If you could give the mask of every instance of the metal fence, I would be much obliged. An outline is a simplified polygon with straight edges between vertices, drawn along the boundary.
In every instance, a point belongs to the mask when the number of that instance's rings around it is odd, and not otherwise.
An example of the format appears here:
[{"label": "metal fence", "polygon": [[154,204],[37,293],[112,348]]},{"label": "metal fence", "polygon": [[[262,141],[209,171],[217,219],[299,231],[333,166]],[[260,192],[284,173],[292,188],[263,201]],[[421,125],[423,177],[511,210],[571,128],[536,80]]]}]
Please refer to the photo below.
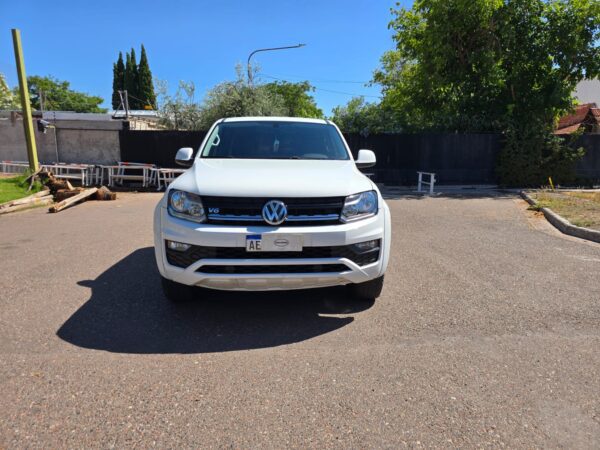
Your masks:
[{"label": "metal fence", "polygon": [[585,134],[580,137],[576,145],[583,147],[586,151],[584,156],[576,165],[576,171],[579,178],[591,181],[597,184],[600,183],[600,134]]},{"label": "metal fence", "polygon": [[145,130],[141,131],[133,130],[122,130],[119,132],[121,161],[133,161],[143,163],[150,163],[161,167],[172,168],[178,167],[174,161],[177,150],[183,147],[192,147],[195,151],[199,147],[207,131],[175,131],[167,130],[155,131]]},{"label": "metal fence", "polygon": [[[355,157],[360,149],[372,149],[377,155],[377,165],[368,171],[373,174],[374,181],[392,185],[415,185],[417,171],[435,172],[437,181],[441,184],[493,184],[497,182],[496,167],[497,159],[502,147],[502,136],[498,134],[382,134],[366,136],[349,133],[344,135]],[[155,164],[162,167],[176,167],[174,161],[177,150],[182,147],[191,147],[197,150],[206,133],[205,131],[144,131],[122,130],[120,134],[121,161],[132,161]],[[600,134],[594,135],[583,135],[580,143],[586,150],[586,155],[577,165],[577,172],[579,177],[595,181],[600,180]]]},{"label": "metal fence", "polygon": [[374,180],[392,185],[415,185],[417,171],[434,172],[439,183],[446,184],[480,184],[496,182],[495,166],[498,155],[501,149],[501,136],[493,134],[383,134],[364,137],[357,134],[346,134],[345,137],[354,154],[361,148],[371,149],[375,151],[377,158],[377,164],[371,171],[375,174]]}]

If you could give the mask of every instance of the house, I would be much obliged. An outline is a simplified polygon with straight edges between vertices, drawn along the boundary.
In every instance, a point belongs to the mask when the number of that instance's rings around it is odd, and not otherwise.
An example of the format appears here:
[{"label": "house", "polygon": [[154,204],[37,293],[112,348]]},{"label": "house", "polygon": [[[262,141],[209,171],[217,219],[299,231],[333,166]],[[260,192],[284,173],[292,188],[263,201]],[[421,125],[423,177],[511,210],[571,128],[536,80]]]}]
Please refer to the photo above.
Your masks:
[{"label": "house", "polygon": [[561,117],[559,120],[555,134],[561,135],[574,133],[582,128],[585,133],[600,133],[600,108],[598,108],[596,103],[588,103],[576,106],[574,112],[568,115]]}]

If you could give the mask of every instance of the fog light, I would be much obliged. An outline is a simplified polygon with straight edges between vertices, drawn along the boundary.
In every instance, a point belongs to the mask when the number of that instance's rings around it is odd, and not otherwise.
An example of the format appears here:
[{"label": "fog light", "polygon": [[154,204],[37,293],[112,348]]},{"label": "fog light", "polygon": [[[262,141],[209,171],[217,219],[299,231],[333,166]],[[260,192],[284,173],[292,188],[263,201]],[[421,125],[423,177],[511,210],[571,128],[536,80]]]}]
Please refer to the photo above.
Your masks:
[{"label": "fog light", "polygon": [[191,246],[191,244],[188,244],[179,242],[171,241],[167,241],[167,245],[168,249],[181,252],[188,250]]},{"label": "fog light", "polygon": [[375,249],[375,248],[379,247],[379,240],[369,240],[371,241],[359,242],[361,243],[356,243],[353,245],[356,251],[360,252],[364,252]]}]

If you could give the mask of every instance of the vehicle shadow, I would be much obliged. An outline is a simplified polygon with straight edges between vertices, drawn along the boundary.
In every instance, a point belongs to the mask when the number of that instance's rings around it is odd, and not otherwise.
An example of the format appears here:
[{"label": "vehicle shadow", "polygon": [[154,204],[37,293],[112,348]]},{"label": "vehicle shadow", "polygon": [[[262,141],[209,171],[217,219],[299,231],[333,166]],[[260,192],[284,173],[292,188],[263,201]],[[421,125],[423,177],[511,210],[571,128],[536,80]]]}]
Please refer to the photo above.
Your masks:
[{"label": "vehicle shadow", "polygon": [[353,321],[353,317],[336,317],[335,314],[351,314],[370,308],[374,302],[359,302],[348,297],[344,287],[295,291],[263,292],[228,292],[199,289],[199,298],[195,301],[177,305],[170,303],[162,294],[153,248],[147,247],[135,251],[105,271],[95,280],[87,280],[77,283],[92,289],[91,298],[74,313],[57,331],[57,336],[67,342],[81,347],[121,353],[192,353],[219,352],[270,347],[303,341],[341,328]]}]

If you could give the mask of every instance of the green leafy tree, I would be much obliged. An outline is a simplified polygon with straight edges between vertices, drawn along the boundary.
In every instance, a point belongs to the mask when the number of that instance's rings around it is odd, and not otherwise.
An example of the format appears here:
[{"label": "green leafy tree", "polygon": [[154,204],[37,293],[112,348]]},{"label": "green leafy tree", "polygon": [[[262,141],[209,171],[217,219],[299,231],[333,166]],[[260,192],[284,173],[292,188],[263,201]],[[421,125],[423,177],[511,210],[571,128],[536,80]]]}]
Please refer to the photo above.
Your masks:
[{"label": "green leafy tree", "polygon": [[218,119],[229,117],[252,116],[288,116],[288,109],[285,104],[284,98],[262,84],[249,84],[243,73],[242,68],[239,64],[236,68],[237,76],[235,80],[223,82],[210,89],[201,103],[197,103],[194,98],[195,90],[194,84],[181,82],[175,96],[169,96],[166,83],[162,82],[157,82],[157,90],[159,94],[159,110],[160,122],[166,129],[200,130],[206,130]]},{"label": "green leafy tree", "polygon": [[20,103],[13,93],[9,88],[6,82],[4,74],[0,73],[0,110],[7,110],[16,109],[20,108]]},{"label": "green leafy tree", "polygon": [[125,88],[128,93],[128,98],[129,108],[134,110],[142,108],[138,99],[139,98],[138,91],[138,73],[135,50],[132,48],[130,53],[126,53],[125,74]]},{"label": "green leafy tree", "polygon": [[275,82],[264,85],[264,88],[273,95],[281,97],[287,110],[287,115],[294,117],[323,118],[323,111],[319,109],[314,99],[310,94],[315,88],[307,81],[292,83],[285,81],[280,82]]},{"label": "green leafy tree", "polygon": [[239,64],[236,68],[236,80],[221,83],[209,90],[205,97],[202,107],[202,127],[206,129],[215,121],[221,118],[247,116],[285,116],[289,114],[285,104],[284,98],[271,90],[264,85],[248,83],[243,73],[242,68]]},{"label": "green leafy tree", "polygon": [[374,80],[382,85],[384,96],[383,104],[395,112],[398,121],[403,123],[407,130],[487,131],[496,129],[500,106],[495,102],[502,90],[503,73],[498,55],[500,47],[497,37],[497,13],[502,4],[502,0],[417,0],[411,10],[401,9],[393,12],[394,17],[390,25],[394,32],[395,50],[383,54],[381,69],[375,72]]},{"label": "green leafy tree", "polygon": [[383,104],[407,130],[418,131],[430,130],[467,132],[496,131],[506,135],[506,145],[500,161],[499,175],[505,184],[540,184],[551,175],[567,181],[573,176],[563,167],[573,167],[572,161],[581,155],[580,151],[556,139],[552,134],[556,119],[571,109],[574,102],[572,95],[575,86],[584,76],[590,78],[598,75],[600,68],[600,2],[595,0],[416,0],[411,9],[396,9],[390,26],[394,31],[395,49],[383,55],[380,69],[375,72],[374,81],[382,85],[384,97]]},{"label": "green leafy tree", "polygon": [[119,52],[119,56],[117,62],[113,64],[113,81],[112,104],[112,108],[116,110],[119,106],[121,102],[120,96],[118,91],[125,89],[125,67],[122,52]]},{"label": "green leafy tree", "polygon": [[574,104],[572,95],[578,82],[585,77],[594,78],[600,73],[600,2],[592,0],[554,0],[546,2],[541,0],[513,0],[505,4],[498,15],[499,29],[498,36],[503,45],[502,64],[505,74],[503,89],[498,101],[506,112],[503,119],[506,144],[500,159],[499,173],[504,183],[514,185],[520,184],[531,185],[547,184],[549,175],[558,183],[572,182],[574,178],[574,162],[584,154],[583,150],[573,146],[571,140],[563,140],[553,134],[558,118],[571,110]]},{"label": "green leafy tree", "polygon": [[156,97],[153,84],[152,76],[144,46],[142,44],[141,49],[141,53],[137,76],[137,95],[142,103],[142,107],[151,106],[149,107],[156,108]]},{"label": "green leafy tree", "polygon": [[[100,105],[104,101],[102,97],[90,95],[70,89],[70,83],[66,81],[62,81],[50,76],[43,77],[39,76],[27,76],[30,99],[32,108],[40,110],[40,92],[43,93],[44,110],[69,111],[88,113],[99,113],[106,112],[106,108],[101,108]],[[17,88],[15,88],[15,94],[18,95]]]},{"label": "green leafy tree", "polygon": [[195,86],[192,82],[188,83],[180,81],[178,88],[175,95],[169,95],[167,82],[160,80],[156,80],[156,90],[158,94],[158,109],[160,125],[166,129],[179,130],[200,130],[205,129],[202,120],[202,114],[201,105],[195,101]]},{"label": "green leafy tree", "polygon": [[394,132],[401,131],[400,127],[394,122],[394,115],[389,112],[380,104],[366,102],[364,97],[353,97],[346,105],[333,108],[331,120],[344,132],[359,133],[363,135],[367,135],[375,133]]}]

